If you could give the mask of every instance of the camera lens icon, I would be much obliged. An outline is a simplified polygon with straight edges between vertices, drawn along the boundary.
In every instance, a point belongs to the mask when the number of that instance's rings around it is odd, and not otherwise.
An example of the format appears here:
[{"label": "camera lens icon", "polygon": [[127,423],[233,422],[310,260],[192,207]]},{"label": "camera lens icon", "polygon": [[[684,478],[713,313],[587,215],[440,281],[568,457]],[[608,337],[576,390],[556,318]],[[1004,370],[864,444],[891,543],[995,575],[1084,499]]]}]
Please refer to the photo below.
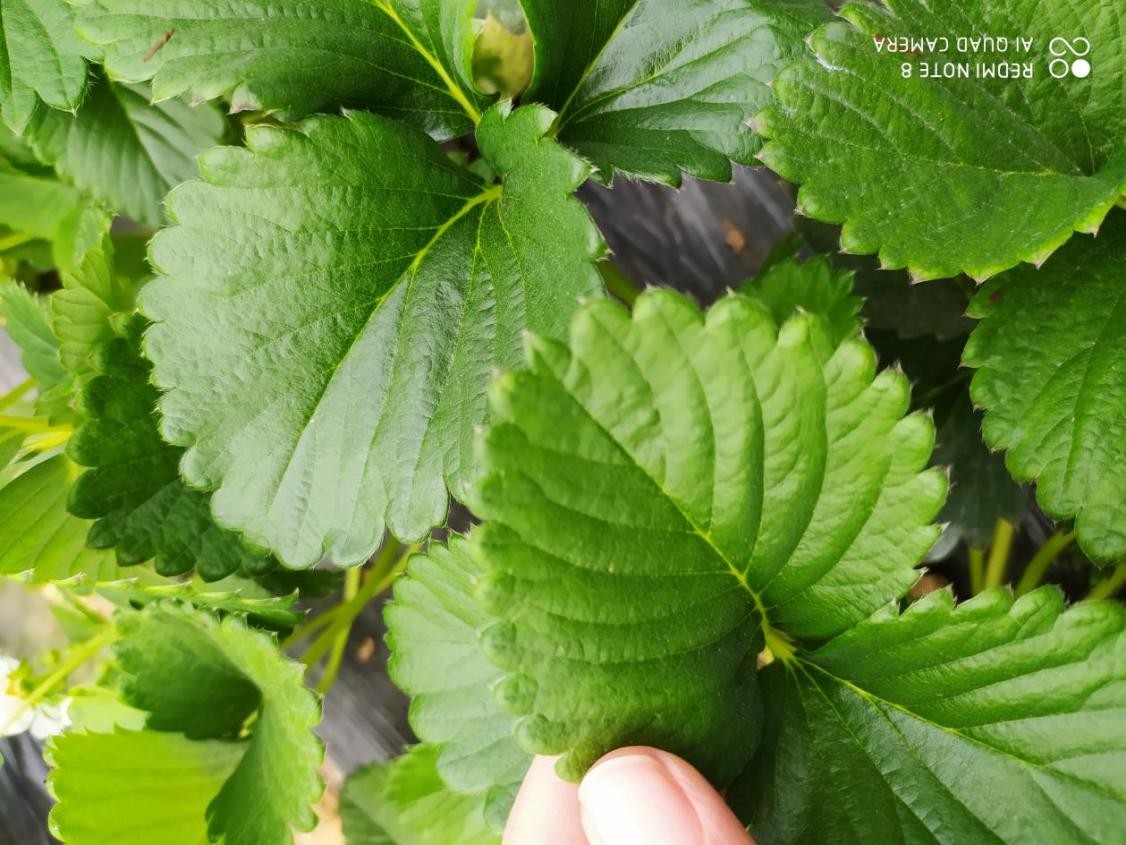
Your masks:
[{"label": "camera lens icon", "polygon": [[[1091,63],[1085,57],[1090,53],[1091,47],[1089,40],[1082,37],[1069,40],[1058,36],[1051,39],[1049,43],[1049,51],[1054,58],[1049,62],[1048,69],[1051,76],[1058,79],[1063,78],[1069,75],[1079,79],[1087,78],[1092,70]],[[1064,57],[1075,56],[1073,60]]]}]

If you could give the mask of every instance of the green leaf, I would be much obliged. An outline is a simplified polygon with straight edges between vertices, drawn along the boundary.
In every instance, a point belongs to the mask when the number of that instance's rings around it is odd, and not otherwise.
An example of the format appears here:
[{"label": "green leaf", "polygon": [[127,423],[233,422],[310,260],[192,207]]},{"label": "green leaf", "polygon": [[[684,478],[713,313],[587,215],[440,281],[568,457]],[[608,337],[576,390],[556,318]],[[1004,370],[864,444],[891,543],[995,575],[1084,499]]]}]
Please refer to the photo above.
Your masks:
[{"label": "green leaf", "polygon": [[125,582],[119,585],[104,585],[99,590],[99,594],[121,605],[126,603],[140,606],[159,600],[178,599],[212,612],[239,614],[258,626],[276,630],[293,629],[304,617],[304,612],[295,608],[299,596],[296,590],[286,595],[276,595],[249,578],[233,575],[214,582],[205,582],[198,575],[190,581],[169,583],[146,583],[142,581]]},{"label": "green leaf", "polygon": [[609,301],[582,307],[571,326],[570,347],[536,337],[529,342],[526,371],[507,374],[494,385],[493,423],[482,444],[483,475],[472,507],[486,522],[475,533],[475,551],[490,573],[482,592],[489,611],[503,621],[485,632],[486,654],[509,673],[497,689],[502,705],[521,716],[515,731],[522,746],[537,753],[564,754],[560,772],[574,779],[602,753],[624,744],[652,744],[682,755],[721,785],[738,774],[753,750],[759,721],[754,667],[763,643],[784,651],[783,635],[818,641],[846,630],[909,587],[918,576],[913,568],[938,535],[930,522],[942,504],[946,479],[934,470],[924,471],[934,440],[930,420],[907,412],[909,386],[899,372],[876,373],[873,350],[857,337],[833,347],[824,322],[805,314],[777,327],[763,304],[732,295],[703,315],[688,300],[669,292],[649,292],[637,299],[632,316]]},{"label": "green leaf", "polygon": [[949,591],[934,592],[900,614],[890,607],[811,654],[788,663],[776,662],[761,673],[768,722],[761,752],[743,780],[728,792],[729,801],[749,819],[756,841],[784,843],[957,842],[1113,842],[1126,827],[1126,771],[1121,764],[1126,748],[1126,636],[1122,606],[1109,602],[1087,602],[1065,611],[1060,591],[1048,586],[1014,601],[1007,590],[991,590],[956,608]]},{"label": "green leaf", "polygon": [[66,501],[78,469],[63,456],[57,455],[35,465],[0,487],[0,575],[26,575],[35,583],[68,581],[74,579],[90,583],[115,580],[121,577],[111,554],[86,548],[86,537],[90,524],[67,513]]},{"label": "green leaf", "polygon": [[938,427],[933,460],[935,465],[949,467],[951,484],[947,501],[939,515],[939,520],[950,524],[946,530],[949,543],[960,537],[970,546],[983,549],[989,546],[998,518],[1018,524],[1028,505],[1028,492],[1010,477],[1001,454],[988,449],[982,441],[982,414],[974,410],[964,389]]},{"label": "green leaf", "polygon": [[552,0],[522,0],[536,47],[536,67],[528,98],[538,98],[560,111],[558,136],[597,166],[608,182],[616,172],[679,185],[681,172],[700,178],[730,180],[732,160],[750,164],[761,143],[746,121],[770,101],[769,83],[780,68],[803,50],[802,39],[829,14],[821,0],[692,0],[678,3],[673,14],[665,0],[582,0],[562,5]]},{"label": "green leaf", "polygon": [[0,281],[0,322],[20,351],[23,367],[36,382],[40,391],[49,390],[67,379],[68,374],[59,360],[59,341],[53,334],[49,319],[49,307],[47,302],[17,283]]},{"label": "green leaf", "polygon": [[[186,184],[169,195],[168,206],[178,225],[157,235],[151,249],[153,264],[165,275],[146,286],[141,307],[156,322],[146,340],[158,384],[168,390],[162,401],[164,435],[187,450],[181,469],[191,486],[214,489],[215,517],[295,567],[311,566],[325,553],[341,566],[362,563],[378,545],[386,525],[399,539],[420,539],[445,518],[447,485],[459,496],[474,469],[472,431],[484,418],[489,371],[519,363],[519,334],[526,328],[551,336],[561,334],[578,297],[601,291],[593,262],[603,245],[588,215],[571,193],[587,176],[587,166],[544,136],[553,115],[538,106],[512,111],[497,107],[485,114],[476,136],[483,155],[505,181],[489,186],[455,164],[425,134],[369,113],[311,118],[294,128],[252,127],[244,149],[218,148],[200,158],[205,182]],[[201,343],[209,349],[205,366],[199,365]],[[372,167],[372,161],[395,161],[395,167]]]},{"label": "green leaf", "polygon": [[[177,0],[97,0],[80,11],[80,34],[104,49],[106,70],[112,78],[127,82],[151,81],[157,101],[189,93],[195,101],[226,97],[234,111],[260,110],[277,113],[284,119],[295,119],[318,110],[334,110],[341,106],[371,109],[405,121],[441,139],[463,134],[473,127],[454,91],[473,109],[480,105],[476,97],[446,83],[454,83],[443,63],[444,52],[430,41],[429,28],[420,22],[419,0],[399,0],[393,3],[347,0],[320,0],[315,5],[299,0],[224,0],[189,9]],[[437,22],[439,4],[423,2],[432,21]]]},{"label": "green leaf", "polygon": [[214,581],[240,570],[254,572],[270,567],[272,560],[245,547],[239,536],[218,526],[210,516],[210,495],[187,487],[177,473],[182,450],[162,441],[154,413],[159,394],[149,380],[151,365],[140,355],[139,344],[144,321],[136,317],[128,328],[129,338],[112,337],[99,351],[102,374],[92,379],[83,389],[80,402],[85,421],[68,442],[68,457],[88,469],[77,478],[69,497],[69,510],[77,516],[99,520],[91,527],[87,544],[98,549],[114,548],[119,565],[127,567],[152,559],[157,573],[167,576],[178,575],[195,568],[205,580]]},{"label": "green leaf", "polygon": [[504,817],[530,762],[529,755],[514,742],[512,717],[500,709],[491,690],[504,674],[486,659],[481,649],[481,632],[494,621],[474,598],[473,590],[482,573],[480,566],[469,553],[467,540],[454,536],[447,546],[432,545],[427,555],[413,555],[408,566],[408,574],[395,582],[394,601],[383,610],[388,629],[389,673],[397,685],[411,696],[410,723],[417,736],[436,749],[438,774],[451,788],[464,793],[487,792]]},{"label": "green leaf", "polygon": [[987,410],[983,432],[990,447],[1007,450],[1006,465],[1017,480],[1037,482],[1037,498],[1044,511],[1058,520],[1075,519],[1078,542],[1090,559],[1106,563],[1126,554],[1126,448],[1122,425],[1126,414],[1126,276],[1122,257],[1126,248],[1126,214],[1114,212],[1097,238],[1078,237],[1041,269],[1019,267],[984,286],[971,305],[971,315],[982,319],[965,348],[964,363],[978,369],[972,384],[973,401]]},{"label": "green leaf", "polygon": [[[937,4],[916,0],[889,0],[884,6],[854,2],[840,12],[846,19],[825,24],[811,39],[813,54],[780,72],[773,87],[776,103],[755,118],[755,127],[770,140],[759,157],[783,177],[802,185],[797,201],[802,214],[844,225],[840,244],[851,253],[879,253],[884,268],[907,267],[917,279],[941,278],[965,272],[980,280],[1024,261],[1040,263],[1076,231],[1093,231],[1126,187],[1126,129],[1119,82],[1126,71],[1126,55],[1108,48],[1119,37],[1117,17],[1102,3],[1057,4],[1051,0],[1027,0],[1017,8],[1004,0],[974,0],[961,4]],[[1054,37],[1081,35],[1098,51],[1097,70],[1085,78],[1052,78],[1048,48]],[[1034,40],[1032,53],[958,53],[957,37],[982,33]],[[974,68],[1002,63],[1032,66],[1032,79],[976,79]],[[947,45],[914,47],[918,57],[887,49],[898,37],[921,38],[948,38]],[[921,78],[922,68],[965,62],[971,78]]]},{"label": "green leaf", "polygon": [[30,236],[50,241],[57,266],[64,269],[76,266],[88,250],[99,242],[109,227],[110,217],[81,192],[52,178],[22,171],[0,161],[0,224]]},{"label": "green leaf", "polygon": [[21,133],[41,103],[56,109],[74,111],[79,105],[86,90],[87,74],[81,43],[74,31],[75,9],[65,0],[5,0],[0,12],[0,116],[16,133]]},{"label": "green leaf", "polygon": [[[324,752],[313,730],[321,715],[317,699],[303,684],[303,667],[284,658],[272,636],[250,629],[234,615],[220,621],[205,612],[171,604],[154,604],[122,622],[124,637],[118,647],[118,658],[125,676],[122,683],[125,703],[148,712],[147,730],[183,734],[210,747],[216,739],[238,740],[242,758],[207,806],[207,829],[211,840],[234,845],[272,845],[292,842],[292,829],[310,830],[316,819],[311,807],[319,798],[323,787],[317,772]],[[134,775],[134,783],[151,791],[161,786]]]},{"label": "green leaf", "polygon": [[455,842],[459,845],[499,845],[500,837],[485,824],[480,800],[450,792],[439,777],[437,765],[438,752],[433,746],[415,746],[403,756],[389,763],[373,765],[351,775],[346,782],[341,799],[340,813],[347,845],[448,845]]},{"label": "green leaf", "polygon": [[835,269],[826,257],[816,256],[803,262],[790,258],[774,263],[757,278],[740,286],[740,293],[759,298],[769,309],[776,323],[780,325],[796,313],[807,311],[823,316],[828,324],[835,343],[857,334],[860,328],[858,314],[864,301],[852,295],[852,274]]},{"label": "green leaf", "polygon": [[107,237],[100,246],[89,250],[78,267],[61,272],[62,289],[53,293],[50,299],[53,333],[59,340],[59,354],[62,365],[83,380],[96,374],[95,354],[114,334],[112,320],[116,314],[131,312],[134,307],[134,287],[115,269],[113,241]]},{"label": "green leaf", "polygon": [[197,742],[175,733],[118,730],[112,733],[66,733],[52,740],[47,756],[55,769],[47,784],[58,801],[50,816],[52,833],[71,845],[147,845],[163,842],[179,845],[207,845],[206,808],[237,765],[243,749],[236,743],[216,741]]},{"label": "green leaf", "polygon": [[161,202],[170,188],[196,176],[195,158],[202,150],[220,142],[225,126],[221,114],[209,104],[191,107],[179,99],[169,99],[158,104],[150,104],[148,87],[119,85],[99,79],[75,115],[42,109],[27,129],[28,136],[39,157],[54,166],[60,174],[101,201],[140,222],[158,227],[163,221]]}]

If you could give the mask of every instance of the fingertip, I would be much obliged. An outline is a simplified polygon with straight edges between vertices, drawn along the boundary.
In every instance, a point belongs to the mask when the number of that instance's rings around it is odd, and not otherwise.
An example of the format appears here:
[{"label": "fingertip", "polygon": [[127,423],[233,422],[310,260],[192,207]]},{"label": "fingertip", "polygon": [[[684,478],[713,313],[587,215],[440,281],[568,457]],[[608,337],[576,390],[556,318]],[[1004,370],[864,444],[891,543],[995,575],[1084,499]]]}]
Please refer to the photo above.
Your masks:
[{"label": "fingertip", "polygon": [[535,757],[514,802],[503,836],[503,845],[588,845],[579,818],[578,785],[564,781],[555,773],[556,757]]},{"label": "fingertip", "polygon": [[617,750],[600,759],[587,774],[578,791],[584,827],[591,842],[612,845],[753,845],[753,840],[720,795],[700,773],[676,755],[649,747],[630,747]]}]

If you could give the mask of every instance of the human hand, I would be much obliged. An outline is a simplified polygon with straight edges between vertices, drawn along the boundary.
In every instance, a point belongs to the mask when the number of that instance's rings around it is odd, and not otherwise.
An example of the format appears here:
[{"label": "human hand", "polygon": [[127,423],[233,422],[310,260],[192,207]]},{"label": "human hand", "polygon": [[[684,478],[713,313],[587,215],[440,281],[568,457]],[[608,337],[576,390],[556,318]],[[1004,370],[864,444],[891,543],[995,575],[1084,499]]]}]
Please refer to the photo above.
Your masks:
[{"label": "human hand", "polygon": [[641,746],[616,750],[597,761],[579,785],[567,783],[554,774],[554,758],[536,757],[517,796],[503,839],[504,845],[755,845],[717,791],[688,763],[669,753]]}]

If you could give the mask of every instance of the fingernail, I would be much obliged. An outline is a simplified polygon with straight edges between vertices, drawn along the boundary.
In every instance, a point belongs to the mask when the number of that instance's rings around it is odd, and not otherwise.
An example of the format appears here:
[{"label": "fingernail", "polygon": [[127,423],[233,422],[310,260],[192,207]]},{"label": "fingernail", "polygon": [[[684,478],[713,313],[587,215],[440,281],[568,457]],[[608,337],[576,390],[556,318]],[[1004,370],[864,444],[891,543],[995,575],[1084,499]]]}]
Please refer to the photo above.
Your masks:
[{"label": "fingernail", "polygon": [[670,770],[658,759],[644,752],[622,754],[599,762],[587,775],[578,789],[584,827],[593,845],[700,845],[703,841],[702,826],[693,805]]}]

